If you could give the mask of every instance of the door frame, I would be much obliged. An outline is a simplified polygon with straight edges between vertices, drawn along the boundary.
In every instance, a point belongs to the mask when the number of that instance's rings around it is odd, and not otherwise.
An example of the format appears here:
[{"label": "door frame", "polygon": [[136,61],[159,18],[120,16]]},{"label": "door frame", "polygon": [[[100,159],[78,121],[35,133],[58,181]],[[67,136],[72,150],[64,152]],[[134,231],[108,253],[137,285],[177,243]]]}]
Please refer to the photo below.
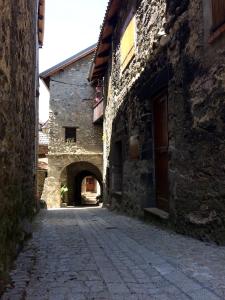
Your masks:
[{"label": "door frame", "polygon": [[[154,182],[153,180],[154,188],[155,207],[161,210],[168,212],[170,211],[170,202],[169,183],[169,159],[168,155],[169,141],[169,126],[168,109],[168,92],[167,88],[160,90],[159,92],[155,94],[151,97],[152,101],[152,131],[153,155],[154,175]],[[167,110],[166,108],[167,116],[167,131],[168,135],[167,156],[167,189],[168,193],[167,195],[168,207],[165,209],[158,207],[157,190],[157,183],[156,164],[156,151],[155,132],[155,127],[156,123],[155,118],[155,111],[154,107],[155,101],[156,101],[164,97],[166,97],[167,99]]]}]

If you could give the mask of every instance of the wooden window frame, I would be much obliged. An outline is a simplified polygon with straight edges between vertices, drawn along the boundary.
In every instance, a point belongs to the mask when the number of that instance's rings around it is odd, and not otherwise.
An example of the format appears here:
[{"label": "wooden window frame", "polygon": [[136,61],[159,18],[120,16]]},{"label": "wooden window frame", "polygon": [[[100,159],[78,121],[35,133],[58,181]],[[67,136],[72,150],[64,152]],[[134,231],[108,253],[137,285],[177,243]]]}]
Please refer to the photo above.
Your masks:
[{"label": "wooden window frame", "polygon": [[[225,24],[225,1],[223,0],[211,0],[211,4],[212,18],[212,32],[216,31],[217,29]],[[222,8],[221,6],[221,10],[219,9],[221,4]],[[224,8],[224,12],[221,13],[222,10],[223,12],[223,8]]]},{"label": "wooden window frame", "polygon": [[[209,44],[213,43],[216,39],[220,37],[220,35],[224,33],[225,31],[225,12],[224,13],[224,17],[223,19],[220,15],[218,18],[218,15],[222,10],[223,9],[219,10],[220,9],[216,7],[215,1],[221,1],[221,5],[223,5],[225,10],[225,1],[223,0],[210,0],[211,16],[212,20],[211,33],[209,39]],[[216,11],[217,9],[217,13]],[[223,15],[222,13],[221,15]],[[218,5],[219,7],[219,4]],[[222,20],[219,20],[220,19]]]}]

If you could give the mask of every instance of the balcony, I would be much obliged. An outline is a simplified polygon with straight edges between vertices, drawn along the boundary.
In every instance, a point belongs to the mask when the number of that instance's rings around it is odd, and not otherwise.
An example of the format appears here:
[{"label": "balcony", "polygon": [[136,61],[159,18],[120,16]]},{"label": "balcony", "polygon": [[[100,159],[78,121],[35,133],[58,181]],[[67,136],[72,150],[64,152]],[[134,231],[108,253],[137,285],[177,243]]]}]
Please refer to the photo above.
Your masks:
[{"label": "balcony", "polygon": [[103,97],[101,100],[94,104],[93,109],[93,123],[95,124],[102,123],[103,119]]}]

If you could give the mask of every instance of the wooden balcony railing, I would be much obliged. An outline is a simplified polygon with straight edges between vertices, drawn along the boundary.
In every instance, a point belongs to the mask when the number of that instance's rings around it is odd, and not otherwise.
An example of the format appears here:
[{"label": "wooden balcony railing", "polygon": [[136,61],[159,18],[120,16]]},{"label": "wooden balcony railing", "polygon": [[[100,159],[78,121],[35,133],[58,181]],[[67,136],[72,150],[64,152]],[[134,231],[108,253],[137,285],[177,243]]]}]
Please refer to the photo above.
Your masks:
[{"label": "wooden balcony railing", "polygon": [[100,101],[95,104],[94,103],[93,112],[93,123],[101,123],[103,119],[103,99],[100,100]]}]

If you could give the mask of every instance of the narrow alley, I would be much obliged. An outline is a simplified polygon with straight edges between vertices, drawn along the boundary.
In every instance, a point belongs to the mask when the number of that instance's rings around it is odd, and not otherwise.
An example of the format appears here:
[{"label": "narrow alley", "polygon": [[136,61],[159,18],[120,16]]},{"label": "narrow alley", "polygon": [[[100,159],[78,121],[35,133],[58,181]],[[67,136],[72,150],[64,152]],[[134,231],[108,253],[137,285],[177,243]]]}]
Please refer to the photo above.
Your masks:
[{"label": "narrow alley", "polygon": [[35,220],[33,238],[29,240],[18,257],[11,275],[13,288],[8,288],[1,300],[36,300],[103,299],[107,300],[114,299],[158,299],[163,300],[170,299],[174,300],[193,299],[203,300],[225,299],[225,247],[219,247],[215,245],[202,242],[158,228],[151,224],[147,224],[139,220],[110,212],[106,209],[97,207],[87,208],[42,210]]}]

